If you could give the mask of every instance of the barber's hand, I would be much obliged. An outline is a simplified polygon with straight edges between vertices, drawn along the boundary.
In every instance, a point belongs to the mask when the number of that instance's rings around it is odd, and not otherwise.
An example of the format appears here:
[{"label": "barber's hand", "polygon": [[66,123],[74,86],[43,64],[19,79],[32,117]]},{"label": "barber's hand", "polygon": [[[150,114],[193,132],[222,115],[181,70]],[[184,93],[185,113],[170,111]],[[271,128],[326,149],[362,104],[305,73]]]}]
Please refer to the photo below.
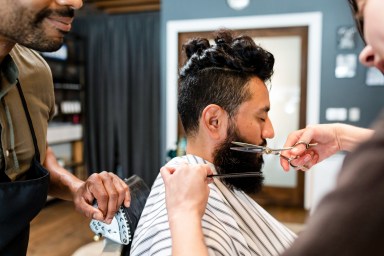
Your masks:
[{"label": "barber's hand", "polygon": [[[125,207],[129,207],[131,198],[130,197],[129,189],[126,183],[116,175],[110,172],[104,171],[100,173],[94,173],[78,188],[74,196],[74,203],[77,210],[87,216],[87,217],[102,221],[106,223],[110,223],[121,205],[124,204]],[[98,208],[93,207],[93,203],[96,198],[98,207]]]},{"label": "barber's hand", "polygon": [[207,175],[212,174],[212,171],[208,164],[196,165],[192,165],[185,164],[175,167],[163,166],[160,171],[165,185],[166,199],[166,203],[168,214],[170,220],[174,217],[195,214],[201,218],[204,214],[210,190],[208,183],[213,182],[212,178],[207,178]]},{"label": "barber's hand", "polygon": [[[305,144],[299,144],[289,151],[285,151],[281,153],[290,158],[293,157],[297,157],[297,159],[292,160],[291,163],[296,166],[302,166],[305,168],[297,168],[302,170],[306,170],[325,159],[341,150],[340,142],[338,136],[338,124],[320,124],[316,125],[309,125],[304,129],[293,132],[289,135],[284,146],[285,147],[289,147],[294,145],[299,142],[312,143],[317,143],[316,146],[306,149]],[[284,170],[288,171],[290,167],[288,162],[281,157],[280,163]]]},{"label": "barber's hand", "polygon": [[[114,215],[123,203],[127,207],[129,206],[131,198],[130,197],[129,189],[125,182],[116,175],[109,172],[104,172],[92,174],[86,181],[82,181],[70,172],[60,166],[51,147],[47,147],[46,153],[46,157],[44,161],[44,166],[50,173],[50,183],[49,192],[52,196],[66,200],[74,201],[75,206],[77,210],[89,218],[93,218],[108,223],[110,223]],[[95,199],[97,200],[98,208],[92,207]]]}]

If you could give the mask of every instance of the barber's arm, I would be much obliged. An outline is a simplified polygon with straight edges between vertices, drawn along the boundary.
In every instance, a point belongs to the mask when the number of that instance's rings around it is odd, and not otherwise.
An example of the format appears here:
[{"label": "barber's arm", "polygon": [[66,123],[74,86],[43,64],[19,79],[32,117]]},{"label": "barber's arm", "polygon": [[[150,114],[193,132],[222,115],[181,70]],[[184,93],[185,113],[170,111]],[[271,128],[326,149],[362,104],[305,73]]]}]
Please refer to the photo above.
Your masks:
[{"label": "barber's arm", "polygon": [[[66,200],[73,201],[77,210],[85,215],[85,216],[109,223],[111,222],[114,215],[122,203],[127,207],[130,205],[130,196],[128,187],[124,181],[114,174],[109,172],[104,172],[92,174],[85,182],[81,180],[59,165],[52,149],[48,146],[44,163],[45,168],[50,172],[50,182],[49,195]],[[93,202],[96,198],[98,205],[98,209],[93,207]]]},{"label": "barber's arm", "polygon": [[[305,166],[309,168],[336,153],[340,151],[352,151],[356,146],[370,138],[374,134],[373,130],[367,129],[345,124],[337,123],[332,124],[325,124],[309,125],[304,129],[293,132],[289,135],[284,146],[285,147],[291,146],[298,142],[313,143],[317,143],[317,146],[307,149],[303,143],[288,152],[283,153],[288,157],[299,157],[291,162],[298,166]],[[285,171],[289,171],[289,165],[287,161],[283,159],[280,160],[281,165]]]},{"label": "barber's arm", "polygon": [[283,256],[300,255],[314,255],[321,251],[321,255],[346,255],[350,256],[359,255],[384,255],[384,237],[382,234],[384,227],[384,167],[384,163],[383,159],[384,151],[384,123],[382,122],[371,139],[361,143],[358,148],[346,156],[344,162],[337,179],[335,188],[325,195],[311,215],[306,224],[306,227],[293,244]]},{"label": "barber's arm", "polygon": [[202,230],[201,219],[204,214],[210,190],[208,184],[212,179],[206,176],[213,173],[208,165],[183,165],[176,167],[172,167],[164,166],[160,171],[165,184],[166,199],[166,203],[172,239],[172,255],[182,255],[186,256],[191,255],[209,255],[206,247]]}]

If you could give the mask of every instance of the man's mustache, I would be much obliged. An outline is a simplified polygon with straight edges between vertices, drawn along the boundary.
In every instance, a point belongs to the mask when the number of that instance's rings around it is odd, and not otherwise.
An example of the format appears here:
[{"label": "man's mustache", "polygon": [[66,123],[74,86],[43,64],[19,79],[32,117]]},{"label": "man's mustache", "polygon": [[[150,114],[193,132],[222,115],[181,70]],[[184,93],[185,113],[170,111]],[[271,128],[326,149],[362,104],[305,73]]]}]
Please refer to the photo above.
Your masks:
[{"label": "man's mustache", "polygon": [[38,13],[36,18],[35,23],[37,24],[41,22],[46,18],[51,16],[66,17],[73,18],[75,14],[75,10],[71,8],[67,7],[67,8],[53,10],[51,9],[45,9]]},{"label": "man's mustache", "polygon": [[258,146],[266,147],[267,146],[267,142],[266,139],[263,139],[263,142]]}]

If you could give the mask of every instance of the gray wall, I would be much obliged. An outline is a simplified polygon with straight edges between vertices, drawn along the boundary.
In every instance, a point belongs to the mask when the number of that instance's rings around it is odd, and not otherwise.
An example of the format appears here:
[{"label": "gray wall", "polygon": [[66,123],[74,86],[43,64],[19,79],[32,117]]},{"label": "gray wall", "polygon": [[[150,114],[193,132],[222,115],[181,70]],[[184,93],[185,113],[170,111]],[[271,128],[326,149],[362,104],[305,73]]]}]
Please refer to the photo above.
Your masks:
[{"label": "gray wall", "polygon": [[[374,87],[365,85],[365,76],[366,68],[358,64],[357,75],[353,78],[337,79],[334,74],[335,70],[336,55],[340,53],[351,53],[352,50],[344,51],[337,49],[337,29],[341,26],[350,25],[354,25],[350,10],[347,4],[347,0],[321,0],[317,1],[305,0],[251,0],[250,5],[246,9],[239,11],[232,10],[227,4],[225,0],[162,0],[161,31],[162,54],[162,73],[163,99],[165,99],[166,46],[166,22],[172,20],[245,16],[319,11],[323,13],[322,56],[321,71],[320,122],[326,124],[325,113],[326,108],[345,108],[358,107],[361,111],[361,117],[359,122],[350,123],[359,126],[368,127],[376,117],[383,106],[384,86],[378,86]],[[359,53],[363,46],[362,41],[358,38],[358,45],[352,52]],[[165,114],[165,102],[163,108]]]}]

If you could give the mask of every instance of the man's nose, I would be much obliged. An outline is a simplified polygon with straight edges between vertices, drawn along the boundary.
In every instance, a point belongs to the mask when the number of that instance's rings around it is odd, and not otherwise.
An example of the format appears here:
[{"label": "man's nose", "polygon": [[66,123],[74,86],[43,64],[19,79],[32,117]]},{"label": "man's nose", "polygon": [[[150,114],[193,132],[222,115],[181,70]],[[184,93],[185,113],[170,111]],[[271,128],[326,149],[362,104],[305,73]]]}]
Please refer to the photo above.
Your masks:
[{"label": "man's nose", "polygon": [[262,137],[265,139],[272,139],[274,136],[274,130],[271,120],[268,118],[266,121],[264,128],[263,126]]},{"label": "man's nose", "polygon": [[360,62],[364,65],[368,67],[375,67],[383,73],[384,73],[384,61],[380,56],[379,54],[376,54],[372,47],[369,45],[367,45],[361,52],[359,58]]},{"label": "man's nose", "polygon": [[374,54],[372,47],[369,45],[367,45],[361,52],[359,56],[359,59],[362,64],[369,67],[374,66],[375,57]]},{"label": "man's nose", "polygon": [[79,9],[81,8],[83,4],[83,0],[56,0],[59,5],[69,6],[73,8],[74,9]]}]

